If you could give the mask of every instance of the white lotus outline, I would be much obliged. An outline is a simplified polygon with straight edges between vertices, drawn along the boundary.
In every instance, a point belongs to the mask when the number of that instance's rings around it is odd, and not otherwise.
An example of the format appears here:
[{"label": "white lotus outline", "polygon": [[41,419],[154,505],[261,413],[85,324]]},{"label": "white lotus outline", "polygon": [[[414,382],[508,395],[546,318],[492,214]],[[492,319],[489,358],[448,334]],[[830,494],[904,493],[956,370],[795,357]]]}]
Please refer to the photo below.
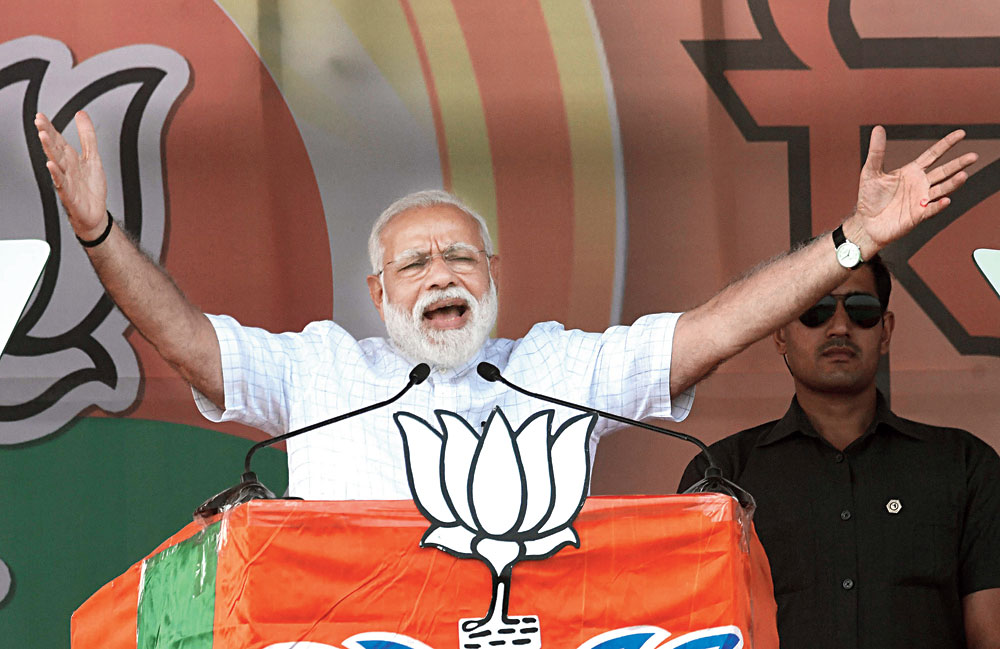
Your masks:
[{"label": "white lotus outline", "polygon": [[90,405],[111,412],[121,412],[131,407],[139,396],[142,377],[136,353],[124,336],[130,324],[104,293],[56,198],[32,121],[35,111],[45,112],[73,146],[79,146],[72,116],[77,110],[86,109],[94,122],[108,179],[108,205],[122,226],[158,259],[163,248],[166,214],[166,189],[161,146],[171,113],[182,99],[191,77],[187,61],[178,52],[157,45],[137,44],[104,51],[78,63],[66,43],[42,36],[28,36],[0,43],[0,69],[8,75],[0,86],[0,158],[6,171],[0,189],[4,197],[0,233],[5,238],[46,238],[53,252],[38,288],[13,334],[0,369],[0,445],[23,443],[53,434]]},{"label": "white lotus outline", "polygon": [[421,547],[433,547],[460,558],[478,558],[489,566],[493,582],[493,598],[487,616],[476,623],[484,623],[498,613],[506,620],[512,567],[519,561],[549,558],[566,546],[580,547],[580,540],[572,525],[588,494],[590,461],[589,440],[597,421],[596,414],[583,414],[568,419],[553,433],[554,410],[533,413],[516,431],[498,406],[490,414],[480,435],[461,415],[445,410],[434,410],[440,428],[433,427],[421,417],[403,411],[393,416],[403,438],[408,482],[417,508],[431,524],[421,540]]}]

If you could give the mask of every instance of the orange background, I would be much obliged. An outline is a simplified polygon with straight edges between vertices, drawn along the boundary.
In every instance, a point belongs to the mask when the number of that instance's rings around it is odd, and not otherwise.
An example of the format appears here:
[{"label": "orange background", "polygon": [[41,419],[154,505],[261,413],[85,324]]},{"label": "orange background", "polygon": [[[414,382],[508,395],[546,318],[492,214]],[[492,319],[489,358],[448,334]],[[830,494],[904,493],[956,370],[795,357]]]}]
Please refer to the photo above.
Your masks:
[{"label": "orange background", "polygon": [[[570,94],[574,70],[560,67],[550,3],[523,1],[490,5],[458,0],[443,5],[456,18],[475,77],[472,93],[488,133],[499,248],[504,258],[498,335],[519,336],[535,321],[555,319],[571,327],[598,329],[651,312],[684,310],[699,304],[741,272],[788,247],[792,220],[811,219],[811,232],[829,228],[852,209],[861,152],[860,128],[876,123],[968,126],[981,134],[958,148],[981,151],[979,201],[914,255],[910,265],[967,331],[991,340],[987,353],[963,354],[898,282],[892,299],[898,325],[890,359],[892,405],[903,417],[968,428],[998,446],[1000,304],[969,261],[973,247],[1000,247],[996,185],[1000,86],[995,68],[894,68],[848,69],[833,43],[825,9],[784,1],[741,3],[595,2],[592,32],[570,36],[591,48],[597,33],[613,96],[620,148],[623,191],[619,205],[627,219],[620,316],[610,315],[612,253],[605,224],[586,220],[598,204],[580,202],[589,151],[573,148]],[[208,2],[157,3],[137,10],[111,0],[95,3],[53,2],[44,20],[32,12],[9,11],[2,30],[5,39],[38,32],[67,43],[79,61],[110,48],[148,41],[172,48],[189,60],[193,80],[167,123],[164,150],[168,221],[162,262],[196,305],[274,330],[296,330],[312,319],[337,316],[335,281],[362,283],[366,267],[333,271],[327,241],[344,235],[324,219],[318,179],[267,53],[257,51],[220,7]],[[726,364],[700,386],[693,414],[677,428],[712,440],[782,414],[791,395],[791,381],[766,340]],[[762,41],[766,17],[804,69],[734,69],[723,73],[751,122],[762,128],[797,127],[808,135],[808,196],[790,189],[790,177],[803,171],[781,139],[749,141],[737,125],[733,106],[722,103],[684,45],[698,41]],[[594,493],[670,493],[693,450],[643,431],[629,431],[603,441],[594,472]],[[907,8],[934,21],[901,21],[892,4],[851,8],[855,28],[866,38],[923,38],[933,22],[947,38],[984,39],[1000,34],[1000,18],[985,3],[965,2],[956,10],[925,1]],[[261,433],[236,426],[211,426],[197,414],[185,384],[134,331],[129,337],[140,358],[143,384],[139,399],[124,416],[185,423],[257,439]],[[410,12],[409,29],[419,54],[438,36],[422,12],[430,5],[386,3]],[[431,105],[443,110],[464,99],[439,94],[448,72],[424,62],[422,82]],[[887,165],[901,164],[925,147],[927,141],[891,141]],[[447,187],[462,163],[443,155],[441,182]],[[448,123],[437,121],[440,150],[445,151]],[[346,14],[353,3],[335,3]]]},{"label": "orange background", "polygon": [[[164,249],[153,252],[195,305],[273,330],[298,330],[311,320],[332,317],[360,336],[380,333],[372,307],[350,295],[364,292],[363,244],[371,220],[393,198],[427,185],[455,189],[486,216],[503,258],[498,335],[514,338],[542,319],[590,330],[631,322],[645,313],[692,309],[750,267],[784,250],[794,238],[827,229],[852,210],[867,129],[880,122],[889,128],[888,167],[911,160],[945,129],[965,127],[970,136],[955,152],[979,151],[972,178],[936,222],[943,224],[901,262],[891,304],[897,323],[886,375],[893,409],[903,417],[967,429],[1000,448],[1000,302],[970,262],[974,247],[1000,248],[1000,13],[994,0],[887,0],[875,2],[596,0],[592,2],[440,0],[165,1],[139,4],[122,0],[52,0],[46,3],[5,2],[0,40],[39,34],[63,42],[78,63],[114,48],[147,43],[169,47],[189,63],[191,80],[163,127],[162,162],[166,219]],[[0,610],[15,626],[15,644],[53,632],[51,623],[114,573],[87,558],[111,556],[124,567],[180,523],[208,492],[166,507],[167,478],[132,491],[108,493],[109,477],[138,476],[206,460],[207,441],[261,439],[263,433],[236,425],[211,425],[197,413],[188,388],[135,331],[127,333],[139,361],[139,395],[121,414],[86,408],[80,421],[59,421],[44,438],[0,449],[6,467],[23,467],[24,482],[2,481],[0,555],[16,583]],[[792,380],[766,339],[725,364],[699,385],[692,415],[675,428],[710,441],[782,415],[792,395]],[[671,494],[695,448],[642,430],[626,430],[601,441],[591,485],[595,494]],[[82,516],[62,488],[67,475],[75,494],[90,494],[87,526],[136,534],[141,550],[84,533],[65,541],[59,532]],[[79,457],[90,425],[106,430],[118,450]],[[197,474],[225,485],[236,478],[239,452]],[[156,426],[160,452],[141,455],[136,438],[155,439],[146,420],[194,426]]]}]

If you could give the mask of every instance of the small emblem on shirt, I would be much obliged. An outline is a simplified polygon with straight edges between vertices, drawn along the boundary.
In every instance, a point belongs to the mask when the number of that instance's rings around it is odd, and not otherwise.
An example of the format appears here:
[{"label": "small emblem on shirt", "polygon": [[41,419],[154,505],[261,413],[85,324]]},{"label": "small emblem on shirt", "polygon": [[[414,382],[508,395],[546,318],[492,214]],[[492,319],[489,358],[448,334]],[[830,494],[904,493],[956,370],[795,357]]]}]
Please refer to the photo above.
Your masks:
[{"label": "small emblem on shirt", "polygon": [[902,510],[902,505],[899,499],[890,499],[886,504],[886,510],[891,514],[897,514]]}]

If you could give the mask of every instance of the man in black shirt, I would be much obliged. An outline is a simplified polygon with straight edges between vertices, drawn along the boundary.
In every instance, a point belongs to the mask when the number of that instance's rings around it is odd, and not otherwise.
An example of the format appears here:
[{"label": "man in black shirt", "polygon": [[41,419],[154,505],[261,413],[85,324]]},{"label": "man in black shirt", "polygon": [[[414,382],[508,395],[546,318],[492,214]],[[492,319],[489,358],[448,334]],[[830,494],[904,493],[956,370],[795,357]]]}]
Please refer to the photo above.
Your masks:
[{"label": "man in black shirt", "polygon": [[[853,271],[849,279],[801,316],[772,335],[793,377],[796,394],[785,417],[723,439],[711,448],[725,475],[756,496],[755,527],[770,560],[778,609],[778,628],[782,649],[926,647],[1000,648],[1000,459],[990,446],[965,431],[916,423],[893,415],[874,385],[880,356],[888,352],[895,315],[886,310],[892,280],[878,257]],[[680,485],[681,492],[701,477],[707,462],[699,455],[689,464]]]}]

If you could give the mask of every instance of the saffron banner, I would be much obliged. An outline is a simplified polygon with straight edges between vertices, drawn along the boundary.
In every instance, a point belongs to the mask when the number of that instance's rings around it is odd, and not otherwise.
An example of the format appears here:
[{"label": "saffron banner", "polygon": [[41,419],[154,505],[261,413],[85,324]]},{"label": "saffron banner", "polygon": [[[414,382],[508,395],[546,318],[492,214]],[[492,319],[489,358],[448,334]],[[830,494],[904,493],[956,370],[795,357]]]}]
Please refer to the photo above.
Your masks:
[{"label": "saffron banner", "polygon": [[73,649],[145,649],[167,647],[230,649],[277,649],[287,647],[422,648],[524,646],[571,648],[777,647],[774,602],[767,561],[749,521],[737,503],[727,496],[709,495],[589,498],[576,522],[581,548],[567,547],[548,559],[518,563],[509,584],[510,619],[522,625],[502,636],[459,638],[492,608],[489,567],[480,561],[456,558],[420,544],[428,523],[410,501],[255,501],[233,509],[209,525],[190,524],[87,600],[72,617]]}]

